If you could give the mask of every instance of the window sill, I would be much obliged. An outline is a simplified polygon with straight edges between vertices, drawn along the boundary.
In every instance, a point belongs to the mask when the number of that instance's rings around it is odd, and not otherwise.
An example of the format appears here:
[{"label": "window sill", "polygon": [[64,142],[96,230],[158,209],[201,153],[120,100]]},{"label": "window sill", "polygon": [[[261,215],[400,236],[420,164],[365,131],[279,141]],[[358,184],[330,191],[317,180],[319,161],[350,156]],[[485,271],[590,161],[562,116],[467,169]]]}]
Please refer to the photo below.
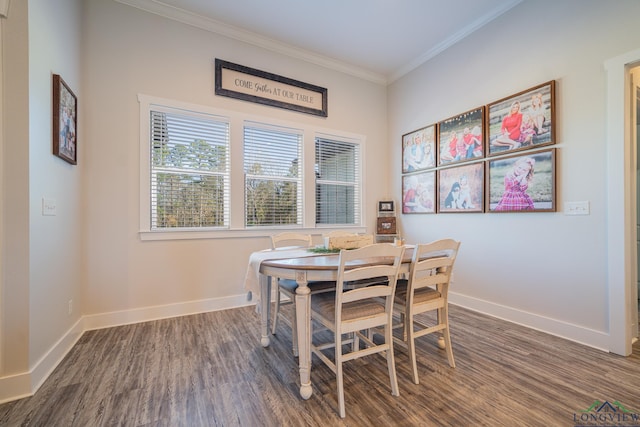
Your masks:
[{"label": "window sill", "polygon": [[205,231],[197,230],[174,230],[152,231],[139,231],[140,241],[180,240],[213,239],[244,238],[265,237],[278,232],[291,231],[319,236],[330,231],[338,229],[354,233],[367,233],[366,227],[335,227],[315,228],[260,228],[236,230],[209,230]]}]

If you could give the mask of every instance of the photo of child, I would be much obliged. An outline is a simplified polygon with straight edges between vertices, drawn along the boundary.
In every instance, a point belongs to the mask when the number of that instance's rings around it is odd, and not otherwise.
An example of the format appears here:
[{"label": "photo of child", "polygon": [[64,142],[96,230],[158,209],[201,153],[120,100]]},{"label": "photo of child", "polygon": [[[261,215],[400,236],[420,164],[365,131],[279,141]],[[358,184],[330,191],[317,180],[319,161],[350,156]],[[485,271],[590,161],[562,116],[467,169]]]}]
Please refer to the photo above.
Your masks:
[{"label": "photo of child", "polygon": [[484,163],[474,163],[472,164],[439,170],[438,179],[439,199],[438,212],[484,212],[483,192],[484,184]]},{"label": "photo of child", "polygon": [[554,143],[554,107],[555,81],[551,81],[504,99],[500,100],[488,105],[487,109],[488,121],[488,144],[487,151],[488,156],[502,154],[509,151],[526,149]]},{"label": "photo of child", "polygon": [[438,127],[439,139],[439,154],[438,165],[444,165],[449,163],[475,159],[484,157],[483,134],[484,107],[478,108],[440,122]]},{"label": "photo of child", "polygon": [[555,149],[490,161],[488,166],[489,212],[555,211],[555,166]]}]

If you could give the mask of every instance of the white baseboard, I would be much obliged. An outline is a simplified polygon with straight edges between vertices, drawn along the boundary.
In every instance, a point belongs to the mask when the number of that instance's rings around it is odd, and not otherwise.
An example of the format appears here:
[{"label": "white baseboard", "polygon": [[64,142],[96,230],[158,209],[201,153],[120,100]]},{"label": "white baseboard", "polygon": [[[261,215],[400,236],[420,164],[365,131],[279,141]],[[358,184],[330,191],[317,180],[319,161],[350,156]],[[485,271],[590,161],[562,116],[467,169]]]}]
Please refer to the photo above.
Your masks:
[{"label": "white baseboard", "polygon": [[30,371],[7,376],[0,378],[0,404],[32,396],[50,375],[78,340],[85,331],[162,319],[235,308],[255,304],[255,302],[248,301],[246,294],[229,297],[210,299],[128,310],[83,316],[63,335],[35,365]]},{"label": "white baseboard", "polygon": [[32,396],[44,382],[76,343],[84,331],[82,328],[82,317],[47,351],[47,352],[35,365],[30,371],[0,378],[0,404],[26,397]]},{"label": "white baseboard", "polygon": [[609,352],[609,345],[610,337],[608,333],[601,332],[536,314],[523,311],[506,306],[475,298],[451,292],[449,294],[449,302],[452,304],[529,328],[556,336],[604,351]]}]

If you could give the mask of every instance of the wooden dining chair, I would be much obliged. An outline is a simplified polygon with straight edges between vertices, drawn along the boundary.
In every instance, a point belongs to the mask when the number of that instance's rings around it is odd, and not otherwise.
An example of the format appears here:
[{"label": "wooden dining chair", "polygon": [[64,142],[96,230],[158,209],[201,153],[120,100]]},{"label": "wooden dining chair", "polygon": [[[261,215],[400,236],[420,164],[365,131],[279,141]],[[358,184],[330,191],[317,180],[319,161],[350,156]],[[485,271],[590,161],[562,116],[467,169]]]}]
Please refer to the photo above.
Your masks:
[{"label": "wooden dining chair", "polygon": [[[392,395],[399,396],[393,351],[392,325],[393,305],[393,297],[404,248],[385,243],[379,243],[352,250],[342,250],[340,254],[336,291],[311,295],[312,338],[311,349],[337,376],[338,410],[341,417],[345,418],[345,408],[343,378],[343,363],[353,359],[381,352],[386,355]],[[314,337],[314,322],[333,332],[333,342],[322,342]],[[382,328],[384,339],[382,343],[376,344],[369,333],[372,328]],[[353,287],[352,283],[366,283],[366,285]],[[383,278],[375,282],[370,280],[375,278]],[[360,343],[365,344],[362,349]]]},{"label": "wooden dining chair", "polygon": [[[408,279],[398,279],[394,301],[394,314],[399,315],[400,323],[395,323],[394,328],[401,328],[402,332],[401,337],[394,336],[395,342],[408,349],[414,383],[419,385],[415,347],[415,339],[422,336],[436,332],[441,332],[444,339],[444,347],[447,353],[449,365],[455,369],[455,364],[451,342],[448,317],[448,293],[452,272],[459,248],[460,242],[450,239],[443,239],[427,244],[416,245],[414,251]],[[420,321],[416,320],[416,315],[434,310],[436,314],[435,322]]]},{"label": "wooden dining chair", "polygon": [[[293,314],[291,318],[287,319],[291,327],[292,333],[292,341],[293,351],[296,356],[298,355],[297,334],[297,326],[295,310],[295,295],[298,285],[295,280],[287,279],[277,279],[277,294],[272,319],[272,334],[276,335],[277,324],[281,306],[289,304],[293,304]],[[284,232],[272,236],[272,249],[287,247],[298,248],[307,248],[312,246],[312,235],[292,232]],[[325,292],[332,290],[335,286],[335,282],[311,282],[307,284],[311,293]],[[281,299],[285,296],[286,300]]]}]

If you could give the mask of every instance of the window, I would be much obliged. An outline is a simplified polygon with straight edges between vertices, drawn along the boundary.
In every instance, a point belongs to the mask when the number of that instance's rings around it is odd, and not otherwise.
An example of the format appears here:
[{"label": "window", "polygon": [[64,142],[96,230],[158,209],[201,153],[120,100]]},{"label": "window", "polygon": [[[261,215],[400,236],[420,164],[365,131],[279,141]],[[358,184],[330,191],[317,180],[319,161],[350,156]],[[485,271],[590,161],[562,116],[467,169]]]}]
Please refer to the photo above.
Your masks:
[{"label": "window", "polygon": [[338,141],[317,137],[315,141],[315,155],[316,195],[315,205],[316,215],[316,225],[341,224],[360,225],[361,221],[360,192],[360,145],[354,143]]},{"label": "window", "polygon": [[317,128],[312,121],[295,123],[139,94],[140,116],[140,240],[194,239],[263,236],[275,229],[294,229],[307,233],[320,233],[314,230],[340,226],[358,232],[366,232],[362,211],[363,184],[361,175],[365,136]]},{"label": "window", "polygon": [[150,114],[150,135],[151,145],[150,154],[150,216],[151,230],[182,228],[226,228],[229,224],[229,123],[217,117],[200,113],[170,109],[151,105]]},{"label": "window", "polygon": [[302,226],[303,219],[302,200],[302,171],[301,167],[302,151],[302,132],[283,128],[269,127],[255,123],[246,123],[244,129],[244,162],[245,184],[245,226]]}]

